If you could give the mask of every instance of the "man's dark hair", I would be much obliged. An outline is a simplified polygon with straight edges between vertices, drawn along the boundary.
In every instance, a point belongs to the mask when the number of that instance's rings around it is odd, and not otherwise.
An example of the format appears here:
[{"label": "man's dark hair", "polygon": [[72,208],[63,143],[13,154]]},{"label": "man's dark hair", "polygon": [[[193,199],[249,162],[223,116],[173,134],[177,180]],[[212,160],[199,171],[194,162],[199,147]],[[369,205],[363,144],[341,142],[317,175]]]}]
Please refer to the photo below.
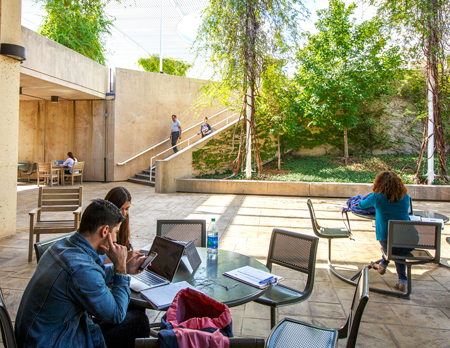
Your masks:
[{"label": "man's dark hair", "polygon": [[177,118],[177,116],[175,115],[173,115],[171,116]]},{"label": "man's dark hair", "polygon": [[83,214],[78,232],[82,235],[91,235],[95,233],[100,226],[109,225],[110,231],[120,223],[124,221],[125,218],[120,211],[120,209],[110,202],[102,199],[96,199],[87,207]]}]

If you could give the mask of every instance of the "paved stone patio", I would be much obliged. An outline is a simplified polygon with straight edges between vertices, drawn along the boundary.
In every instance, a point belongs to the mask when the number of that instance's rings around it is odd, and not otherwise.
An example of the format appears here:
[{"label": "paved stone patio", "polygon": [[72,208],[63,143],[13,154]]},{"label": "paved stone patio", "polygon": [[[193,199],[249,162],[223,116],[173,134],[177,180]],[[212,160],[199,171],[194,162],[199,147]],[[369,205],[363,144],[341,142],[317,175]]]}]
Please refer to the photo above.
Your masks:
[{"label": "paved stone patio", "polygon": [[[277,227],[312,235],[311,222],[306,204],[306,197],[279,197],[236,195],[198,194],[155,194],[154,188],[125,182],[121,183],[84,183],[84,208],[95,198],[103,198],[112,187],[123,185],[129,189],[133,197],[130,213],[133,244],[138,248],[151,243],[156,234],[156,219],[206,219],[217,218],[220,235],[219,247],[253,257],[265,263],[272,229]],[[371,293],[363,318],[358,339],[358,347],[450,347],[450,270],[432,266],[413,266],[413,290],[410,301]],[[27,263],[29,212],[36,207],[38,190],[34,185],[18,186],[17,231],[12,237],[0,239],[0,286],[13,321],[23,292],[36,267],[36,261]],[[316,273],[313,293],[307,301],[278,309],[278,320],[287,316],[311,323],[336,328],[344,325],[355,288],[332,276],[326,266],[327,240],[320,240],[317,258]],[[333,260],[353,270],[381,257],[379,247],[370,221],[351,216],[351,224],[355,240],[334,240],[333,245]],[[248,304],[230,309],[233,316],[233,328],[236,336],[250,336],[267,337],[270,331],[270,319],[269,308],[255,303]],[[340,210],[346,201],[344,199],[313,199],[318,222],[325,226],[343,226]],[[370,271],[370,282],[378,287],[394,287],[397,280],[394,264],[382,278],[374,271]],[[414,201],[414,209],[431,210],[446,215],[450,215],[450,203]],[[279,268],[274,272],[286,277],[286,283],[301,285],[304,277],[295,272],[284,272]],[[450,224],[446,225],[442,240],[442,258],[445,263],[450,257],[450,247],[444,240],[450,233]],[[156,320],[161,314],[156,311],[147,311],[150,320]],[[52,235],[44,235],[42,239],[50,238]],[[342,339],[339,346],[346,346]]]}]

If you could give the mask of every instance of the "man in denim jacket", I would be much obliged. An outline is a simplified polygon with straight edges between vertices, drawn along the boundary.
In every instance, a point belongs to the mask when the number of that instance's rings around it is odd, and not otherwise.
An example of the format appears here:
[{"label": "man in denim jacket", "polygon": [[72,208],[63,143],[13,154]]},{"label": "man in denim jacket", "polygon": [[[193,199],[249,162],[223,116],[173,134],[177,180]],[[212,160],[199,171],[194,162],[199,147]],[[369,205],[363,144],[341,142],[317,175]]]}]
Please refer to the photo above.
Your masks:
[{"label": "man in denim jacket", "polygon": [[[73,235],[56,243],[48,249],[40,260],[35,272],[24,292],[15,322],[15,335],[19,347],[134,347],[134,339],[138,337],[148,337],[150,332],[148,319],[142,311],[127,311],[130,298],[129,277],[127,273],[134,274],[145,258],[136,255],[127,262],[127,251],[126,247],[115,244],[117,232],[124,218],[118,208],[109,202],[99,199],[92,202],[86,209],[83,215],[79,230]],[[103,266],[98,254],[106,254],[113,263],[108,266]],[[105,285],[112,282],[111,290]],[[92,316],[98,324],[93,323]]]}]

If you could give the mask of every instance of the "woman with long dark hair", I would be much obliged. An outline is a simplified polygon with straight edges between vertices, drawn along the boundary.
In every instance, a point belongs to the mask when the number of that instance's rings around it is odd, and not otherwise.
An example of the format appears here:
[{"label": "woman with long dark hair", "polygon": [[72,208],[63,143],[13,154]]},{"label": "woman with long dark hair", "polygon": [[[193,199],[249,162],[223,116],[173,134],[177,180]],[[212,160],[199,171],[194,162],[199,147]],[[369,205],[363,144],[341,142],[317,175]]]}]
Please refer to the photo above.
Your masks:
[{"label": "woman with long dark hair", "polygon": [[119,244],[127,247],[128,251],[133,250],[130,239],[129,215],[129,211],[131,204],[131,195],[129,191],[124,187],[119,186],[114,188],[109,191],[105,197],[105,200],[109,201],[119,208],[122,214],[125,218],[120,227],[117,237],[117,244]]},{"label": "woman with long dark hair", "polygon": [[69,167],[69,169],[67,170],[65,170],[65,174],[72,174],[72,171],[74,163],[78,161],[77,160],[74,156],[72,152],[68,152],[67,154],[68,158],[67,159],[63,164],[62,166],[65,167]]},{"label": "woman with long dark hair", "polygon": [[[378,174],[375,179],[373,186],[373,192],[360,202],[358,206],[364,209],[371,207],[375,207],[376,237],[385,253],[387,249],[387,244],[388,224],[389,220],[399,220],[410,221],[409,215],[410,197],[407,193],[407,189],[399,176],[393,172],[389,171],[385,171]],[[395,287],[404,292],[406,289],[407,278],[406,273],[406,265],[401,263],[395,263],[398,276],[398,282]],[[380,263],[371,263],[372,267],[381,275],[385,274],[389,261],[382,257]],[[410,251],[408,248],[403,251],[406,253]]]}]

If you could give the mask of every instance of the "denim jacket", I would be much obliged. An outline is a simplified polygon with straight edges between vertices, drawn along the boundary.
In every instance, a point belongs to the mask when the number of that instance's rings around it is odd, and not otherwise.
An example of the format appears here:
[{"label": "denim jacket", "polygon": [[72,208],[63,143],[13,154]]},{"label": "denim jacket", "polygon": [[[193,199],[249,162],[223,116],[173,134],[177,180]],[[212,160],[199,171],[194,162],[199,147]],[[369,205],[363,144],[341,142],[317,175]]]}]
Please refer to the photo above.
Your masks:
[{"label": "denim jacket", "polygon": [[[19,347],[106,347],[102,333],[99,326],[93,323],[88,315],[93,315],[102,322],[118,324],[124,320],[130,299],[129,276],[114,273],[112,265],[104,267],[98,254],[84,237],[76,233],[69,238],[64,239],[51,246],[40,260],[35,272],[26,288],[21,301],[15,323],[15,335]],[[105,285],[112,283],[111,290]]]}]

